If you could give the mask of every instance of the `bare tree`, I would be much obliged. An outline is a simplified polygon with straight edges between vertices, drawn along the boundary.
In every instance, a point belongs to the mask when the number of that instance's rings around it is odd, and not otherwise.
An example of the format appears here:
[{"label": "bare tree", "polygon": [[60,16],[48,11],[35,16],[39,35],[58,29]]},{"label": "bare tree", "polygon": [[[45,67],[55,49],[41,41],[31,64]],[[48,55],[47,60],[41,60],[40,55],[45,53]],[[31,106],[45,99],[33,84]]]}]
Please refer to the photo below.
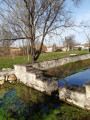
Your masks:
[{"label": "bare tree", "polygon": [[[1,11],[0,14],[2,18],[2,21],[9,27],[11,32],[12,32],[17,36],[11,39],[13,40],[22,39],[29,39],[29,41],[31,45],[31,52],[32,62],[36,61],[41,53],[42,47],[46,36],[49,35],[50,32],[54,31],[59,28],[60,29],[64,27],[66,27],[71,26],[70,19],[69,12],[66,8],[68,0],[2,0],[3,7],[4,5],[6,6],[2,8],[2,5],[0,11]],[[37,53],[35,50],[35,40],[36,42],[39,37],[40,44],[40,48]],[[77,5],[80,0],[70,0],[73,1]],[[3,40],[9,40],[7,36],[7,38]]]},{"label": "bare tree", "polygon": [[90,47],[90,27],[89,29],[86,27],[84,27],[83,30],[83,34],[85,35],[86,39],[86,41],[89,47]]},{"label": "bare tree", "polygon": [[[10,53],[10,47],[14,41],[15,40],[10,40],[12,38],[12,36],[14,37],[16,36],[13,36],[12,32],[9,30],[10,29],[2,25],[0,27],[0,38],[4,39],[2,40],[0,40],[0,51],[1,49],[0,53],[2,56]],[[3,38],[8,38],[9,40],[4,40],[5,39]]]},{"label": "bare tree", "polygon": [[56,45],[54,42],[53,44],[52,48],[53,46],[53,51],[55,51],[57,46]]},{"label": "bare tree", "polygon": [[66,46],[67,47],[67,51],[72,50],[73,50],[74,46],[75,44],[76,46],[75,37],[74,35],[70,35],[66,37],[65,38],[65,39],[63,43],[65,47]]}]

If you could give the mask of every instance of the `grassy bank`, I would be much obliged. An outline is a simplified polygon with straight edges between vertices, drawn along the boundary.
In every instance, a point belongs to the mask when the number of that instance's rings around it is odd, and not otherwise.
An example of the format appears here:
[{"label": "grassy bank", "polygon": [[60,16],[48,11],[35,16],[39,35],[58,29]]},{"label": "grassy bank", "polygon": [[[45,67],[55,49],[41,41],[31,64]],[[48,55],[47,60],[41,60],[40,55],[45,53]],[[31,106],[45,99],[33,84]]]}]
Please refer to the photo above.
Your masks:
[{"label": "grassy bank", "polygon": [[[39,58],[38,61],[46,60],[58,58],[69,56],[71,54],[84,54],[89,53],[87,49],[87,51],[83,50],[85,51],[74,51],[60,52],[56,52],[46,53],[42,53]],[[0,69],[9,67],[13,68],[14,63],[15,64],[19,64],[26,63],[28,62],[28,60],[27,56],[25,56],[25,60],[23,56],[18,56],[14,58],[10,57],[1,57],[0,60]],[[31,56],[30,58],[30,63],[31,61]]]},{"label": "grassy bank", "polygon": [[65,65],[54,68],[48,69],[48,70],[44,72],[44,75],[48,76],[52,76],[57,78],[61,78],[71,75],[71,74],[79,72],[90,67],[90,59],[86,59],[88,60],[79,61],[71,63],[65,64]]}]

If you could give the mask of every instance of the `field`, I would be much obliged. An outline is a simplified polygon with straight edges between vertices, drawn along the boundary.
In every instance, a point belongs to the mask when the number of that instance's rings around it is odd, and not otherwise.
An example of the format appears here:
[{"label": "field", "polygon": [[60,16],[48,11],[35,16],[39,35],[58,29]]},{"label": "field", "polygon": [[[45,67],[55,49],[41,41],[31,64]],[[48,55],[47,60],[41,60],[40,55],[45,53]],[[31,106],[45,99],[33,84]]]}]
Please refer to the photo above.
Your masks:
[{"label": "field", "polygon": [[[27,55],[26,57],[25,55],[25,60],[23,56],[18,56],[16,57],[1,57],[0,60],[0,69],[4,68],[8,68],[9,67],[13,68],[13,65],[16,64],[27,63],[28,61]],[[86,50],[82,51],[75,51],[77,50],[74,51],[60,52],[44,53],[42,53],[39,58],[38,61],[46,60],[58,58],[69,56],[71,54],[84,54],[89,53],[88,49],[86,52]],[[30,58],[30,63],[31,61],[31,56]]]}]

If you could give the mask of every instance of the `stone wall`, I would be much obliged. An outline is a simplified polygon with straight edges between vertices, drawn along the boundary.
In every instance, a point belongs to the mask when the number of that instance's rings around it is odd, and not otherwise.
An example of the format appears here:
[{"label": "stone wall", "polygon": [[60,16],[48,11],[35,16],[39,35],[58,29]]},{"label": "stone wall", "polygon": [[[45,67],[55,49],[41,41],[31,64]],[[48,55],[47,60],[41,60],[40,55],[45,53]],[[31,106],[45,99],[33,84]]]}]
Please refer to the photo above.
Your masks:
[{"label": "stone wall", "polygon": [[0,72],[0,85],[1,85],[8,81],[8,82],[12,83],[13,82],[18,81],[14,73],[14,70],[10,68],[3,68]]},{"label": "stone wall", "polygon": [[75,85],[67,85],[59,88],[59,99],[67,102],[71,104],[77,105],[78,106],[84,109],[90,110],[90,81],[86,83],[86,85],[85,83],[83,87]]},{"label": "stone wall", "polygon": [[14,65],[15,73],[15,74],[18,80],[19,79],[21,80],[19,81],[27,85],[28,86],[32,87],[33,88],[42,92],[47,92],[45,93],[51,94],[52,92],[57,90],[58,88],[58,81],[56,81],[52,78],[47,77],[43,76],[43,72],[42,71],[31,66],[30,64],[28,65],[24,64],[26,65]]},{"label": "stone wall", "polygon": [[[20,81],[21,82],[33,88],[42,92],[45,92],[50,94],[55,91],[58,90],[58,81],[54,80],[54,78],[48,77],[43,76],[43,71],[41,70],[43,70],[55,67],[72,62],[78,61],[81,60],[90,59],[90,54],[86,54],[82,55],[77,55],[65,57],[51,60],[44,61],[33,63],[35,64],[28,64],[18,65],[14,65],[15,73],[16,76]],[[59,97],[60,99],[68,102],[72,104],[74,104],[82,108],[90,110],[90,83],[85,84],[83,87],[82,87],[74,85],[67,85],[59,88]]]},{"label": "stone wall", "polygon": [[15,73],[15,74],[18,80],[19,78],[20,80],[20,81],[27,85],[36,89],[43,92],[46,92],[50,93],[58,89],[58,82],[56,81],[52,78],[43,76],[43,74],[42,70],[51,68],[59,66],[70,62],[74,62],[80,60],[88,59],[90,58],[90,54],[86,54],[82,55],[77,55],[65,57],[51,60],[44,61],[33,63],[35,64],[28,64],[18,65],[14,65]]},{"label": "stone wall", "polygon": [[71,62],[75,62],[81,60],[90,59],[90,54],[84,54],[80,55],[75,55],[61,58],[50,60],[45,61],[37,62],[33,64],[33,67],[43,70],[55,67],[66,64]]}]

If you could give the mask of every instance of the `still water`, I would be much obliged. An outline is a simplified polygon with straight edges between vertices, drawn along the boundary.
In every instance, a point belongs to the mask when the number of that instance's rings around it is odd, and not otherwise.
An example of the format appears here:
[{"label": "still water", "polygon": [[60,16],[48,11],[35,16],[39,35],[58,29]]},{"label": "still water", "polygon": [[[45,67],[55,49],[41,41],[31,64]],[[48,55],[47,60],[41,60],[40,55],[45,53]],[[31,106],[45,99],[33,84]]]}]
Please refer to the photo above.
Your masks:
[{"label": "still water", "polygon": [[62,79],[63,80],[59,80],[59,87],[64,85],[67,84],[72,84],[76,85],[83,86],[83,84],[84,84],[89,81],[90,81],[90,69],[86,69],[88,70],[85,70],[81,72],[74,74]]},{"label": "still water", "polygon": [[[11,84],[9,83],[5,83],[4,85],[0,86],[0,120],[48,120],[50,116],[51,117],[53,118],[49,120],[67,120],[66,118],[71,119],[73,115],[74,119],[78,118],[76,116],[78,115],[79,118],[79,116],[78,111],[79,113],[79,109],[69,105],[65,103],[60,101],[57,97],[53,95],[54,96],[49,96],[36,90],[32,89],[31,88],[26,86],[22,84],[16,83]],[[75,84],[80,85],[82,86],[85,82],[90,80],[90,71],[89,69],[84,71],[73,75],[69,76],[65,78],[68,85],[69,84]],[[61,86],[65,84],[66,83],[61,80],[59,80],[59,86]],[[84,115],[83,117],[85,117],[85,114],[87,115],[87,112],[85,111],[83,112],[82,110],[81,114]],[[56,116],[56,114],[58,119],[52,117]],[[59,109],[59,111],[55,110],[58,109]]]},{"label": "still water", "polygon": [[22,84],[19,84],[19,85],[16,83],[13,84],[7,83],[6,82],[4,86],[0,86],[0,120],[37,120],[39,119],[38,116],[42,117],[41,116],[41,115],[46,114],[48,115],[50,113],[50,109],[54,109],[58,108],[61,104],[65,104],[64,103],[59,101],[58,98],[52,97],[54,96],[49,96],[45,94],[30,88]]}]

